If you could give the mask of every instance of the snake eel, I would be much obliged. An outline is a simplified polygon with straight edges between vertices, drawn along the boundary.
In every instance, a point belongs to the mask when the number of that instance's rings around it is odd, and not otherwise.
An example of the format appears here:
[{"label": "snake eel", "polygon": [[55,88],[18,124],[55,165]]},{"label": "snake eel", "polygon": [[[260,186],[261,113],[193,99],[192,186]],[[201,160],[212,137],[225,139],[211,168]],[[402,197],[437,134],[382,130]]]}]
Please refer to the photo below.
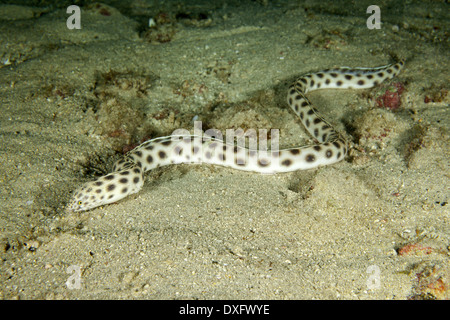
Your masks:
[{"label": "snake eel", "polygon": [[345,67],[329,69],[314,73],[305,74],[290,85],[287,96],[287,102],[294,112],[300,119],[304,127],[317,143],[313,145],[280,150],[258,150],[235,145],[213,137],[186,134],[161,137],[145,142],[126,154],[124,158],[116,162],[111,173],[85,184],[75,191],[66,209],[70,211],[84,211],[115,202],[137,192],[142,188],[144,181],[144,173],[155,168],[172,164],[187,163],[204,163],[224,166],[240,170],[267,173],[289,172],[299,170],[305,170],[336,163],[344,159],[347,152],[347,144],[344,138],[325,120],[321,116],[305,95],[311,91],[321,89],[359,89],[373,87],[385,80],[390,79],[397,75],[404,65],[404,60],[389,65],[373,68],[353,68]]}]

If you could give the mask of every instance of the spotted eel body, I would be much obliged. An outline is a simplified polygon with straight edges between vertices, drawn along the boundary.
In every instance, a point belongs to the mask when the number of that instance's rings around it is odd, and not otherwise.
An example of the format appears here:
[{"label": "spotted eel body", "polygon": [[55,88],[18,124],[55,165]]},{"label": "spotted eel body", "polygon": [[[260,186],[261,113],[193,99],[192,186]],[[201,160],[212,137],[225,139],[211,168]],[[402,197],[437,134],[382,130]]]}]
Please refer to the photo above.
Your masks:
[{"label": "spotted eel body", "polygon": [[375,68],[342,68],[328,69],[320,72],[307,74],[295,81],[289,88],[287,99],[289,105],[298,116],[306,129],[315,139],[318,143],[314,145],[280,150],[258,150],[240,146],[207,136],[193,135],[175,135],[157,138],[145,142],[131,151],[114,165],[113,172],[94,181],[87,183],[75,191],[72,198],[67,207],[71,211],[84,211],[115,202],[131,194],[137,193],[143,186],[145,172],[166,165],[184,163],[204,163],[224,166],[240,170],[268,173],[289,172],[299,170],[304,170],[332,164],[342,160],[345,156],[347,151],[347,143],[334,129],[330,124],[321,117],[316,109],[304,95],[312,90],[337,88],[342,89],[352,89],[369,88],[395,76],[399,73],[404,64],[403,60],[397,63]]}]

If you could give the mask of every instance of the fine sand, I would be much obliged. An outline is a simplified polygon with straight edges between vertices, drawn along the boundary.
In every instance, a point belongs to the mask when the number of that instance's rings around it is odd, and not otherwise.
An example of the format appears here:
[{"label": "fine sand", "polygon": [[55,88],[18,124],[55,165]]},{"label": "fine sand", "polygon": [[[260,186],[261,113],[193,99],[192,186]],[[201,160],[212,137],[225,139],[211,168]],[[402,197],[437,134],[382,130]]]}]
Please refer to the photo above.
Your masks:
[{"label": "fine sand", "polygon": [[[66,8],[0,5],[0,257],[0,298],[11,299],[450,299],[449,148],[450,116],[448,90],[449,76],[448,5],[443,1],[380,1],[381,29],[368,29],[366,9],[372,1],[200,1],[196,2],[138,0],[81,7],[81,29],[68,29]],[[272,175],[245,172],[209,165],[182,165],[163,167],[147,173],[143,190],[119,202],[79,214],[63,210],[75,188],[110,171],[114,162],[139,142],[171,133],[178,128],[193,130],[193,120],[202,121],[203,129],[279,129],[282,148],[313,143],[285,102],[288,84],[301,74],[333,67],[377,67],[405,57],[406,65],[397,78],[369,90],[319,90],[307,95],[324,117],[346,137],[351,147],[347,159],[334,165],[306,171]]]}]

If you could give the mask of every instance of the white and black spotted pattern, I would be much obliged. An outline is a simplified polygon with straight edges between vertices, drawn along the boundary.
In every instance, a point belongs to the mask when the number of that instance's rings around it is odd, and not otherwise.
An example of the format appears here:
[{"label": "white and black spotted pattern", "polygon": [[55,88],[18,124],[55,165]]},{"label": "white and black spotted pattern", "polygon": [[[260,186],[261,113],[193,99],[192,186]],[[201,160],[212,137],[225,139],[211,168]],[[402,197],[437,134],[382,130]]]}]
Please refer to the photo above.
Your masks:
[{"label": "white and black spotted pattern", "polygon": [[73,211],[85,211],[103,205],[115,202],[131,194],[138,192],[142,187],[144,179],[144,172],[166,165],[184,163],[204,163],[224,166],[240,170],[268,173],[289,172],[299,170],[305,170],[335,163],[342,160],[345,156],[347,151],[347,143],[334,129],[330,124],[323,119],[305,96],[307,92],[319,89],[331,89],[335,88],[348,89],[370,88],[397,75],[404,64],[404,60],[394,64],[375,68],[342,68],[330,69],[315,73],[307,74],[295,81],[289,88],[287,98],[288,104],[299,117],[306,130],[319,142],[315,145],[281,150],[270,150],[266,151],[245,148],[206,136],[184,135],[175,135],[158,138],[145,142],[131,151],[114,165],[113,172],[92,182],[86,184],[74,192],[72,199],[66,209]]}]

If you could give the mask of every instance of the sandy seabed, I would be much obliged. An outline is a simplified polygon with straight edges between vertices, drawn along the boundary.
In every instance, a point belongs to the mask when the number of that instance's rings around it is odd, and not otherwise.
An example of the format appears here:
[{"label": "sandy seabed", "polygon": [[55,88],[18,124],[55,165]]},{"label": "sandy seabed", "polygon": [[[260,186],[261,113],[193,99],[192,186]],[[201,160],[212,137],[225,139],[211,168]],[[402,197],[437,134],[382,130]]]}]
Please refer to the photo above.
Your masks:
[{"label": "sandy seabed", "polygon": [[[333,1],[329,3],[312,1],[200,1],[194,2],[137,0],[93,4],[81,8],[81,29],[68,30],[66,8],[0,5],[0,202],[0,298],[7,299],[446,299],[450,297],[449,155],[449,72],[448,5],[443,1],[381,1],[381,30],[366,28],[368,1]],[[370,90],[319,90],[308,95],[317,108],[351,143],[346,160],[332,166],[284,174],[264,175],[205,165],[182,165],[159,168],[147,174],[144,190],[117,203],[79,214],[64,211],[72,191],[82,184],[108,172],[125,151],[143,140],[169,134],[177,128],[193,130],[193,120],[203,121],[205,128],[280,129],[280,142],[285,148],[312,142],[284,100],[290,82],[303,73],[339,66],[372,67],[384,65],[405,57],[406,65],[398,77]],[[399,100],[385,99],[388,91]],[[151,17],[156,27],[147,27]]]}]

